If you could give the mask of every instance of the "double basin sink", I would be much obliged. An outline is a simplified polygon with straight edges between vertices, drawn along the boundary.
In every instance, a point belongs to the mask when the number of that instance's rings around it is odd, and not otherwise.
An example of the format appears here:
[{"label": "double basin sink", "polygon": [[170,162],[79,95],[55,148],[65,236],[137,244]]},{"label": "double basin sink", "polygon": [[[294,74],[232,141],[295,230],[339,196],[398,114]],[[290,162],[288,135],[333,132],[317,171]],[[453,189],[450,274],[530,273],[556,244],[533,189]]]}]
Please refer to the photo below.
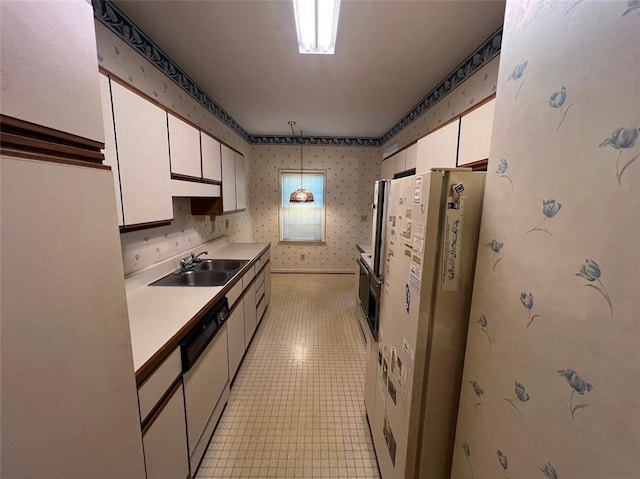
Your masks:
[{"label": "double basin sink", "polygon": [[221,286],[225,284],[250,261],[246,260],[206,259],[198,262],[186,268],[177,270],[150,284],[150,286]]}]

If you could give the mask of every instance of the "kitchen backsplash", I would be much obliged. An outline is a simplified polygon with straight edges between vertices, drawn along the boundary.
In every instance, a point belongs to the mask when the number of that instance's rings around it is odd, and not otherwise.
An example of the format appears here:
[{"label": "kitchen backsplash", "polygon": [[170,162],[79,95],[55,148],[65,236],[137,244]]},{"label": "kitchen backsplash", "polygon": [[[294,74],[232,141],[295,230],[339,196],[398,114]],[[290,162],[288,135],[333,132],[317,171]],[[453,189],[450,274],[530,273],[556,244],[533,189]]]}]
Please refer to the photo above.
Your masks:
[{"label": "kitchen backsplash", "polygon": [[300,146],[284,146],[254,145],[251,149],[251,170],[259,173],[252,176],[250,181],[251,209],[254,228],[254,239],[259,242],[272,241],[271,259],[274,271],[303,271],[350,272],[355,269],[356,243],[370,243],[371,225],[371,203],[373,196],[373,182],[380,177],[381,152],[378,148],[364,147],[357,148],[320,146],[304,146],[304,169],[327,170],[326,185],[326,245],[278,244],[279,210],[279,169],[299,169]]},{"label": "kitchen backsplash", "polygon": [[496,88],[500,56],[497,56],[445,96],[395,136],[385,143],[381,149],[381,153],[397,142],[399,150],[417,140],[442,124],[462,113],[496,92]]},{"label": "kitchen backsplash", "polygon": [[452,478],[637,479],[640,469],[640,258],[639,254],[640,157],[640,4],[636,1],[507,1],[495,114],[456,437]]},{"label": "kitchen backsplash", "polygon": [[[188,199],[173,198],[174,222],[169,226],[121,234],[121,241],[125,274],[129,274],[169,257],[187,250],[221,235],[227,235],[231,242],[253,242],[253,229],[250,215],[248,211],[216,217],[213,223],[206,217],[194,217],[190,215],[190,204]],[[123,79],[168,108],[189,119],[206,131],[219,138],[248,156],[249,152],[248,144],[181,89],[176,84],[99,22],[95,21],[97,43],[98,59],[101,66]]]}]

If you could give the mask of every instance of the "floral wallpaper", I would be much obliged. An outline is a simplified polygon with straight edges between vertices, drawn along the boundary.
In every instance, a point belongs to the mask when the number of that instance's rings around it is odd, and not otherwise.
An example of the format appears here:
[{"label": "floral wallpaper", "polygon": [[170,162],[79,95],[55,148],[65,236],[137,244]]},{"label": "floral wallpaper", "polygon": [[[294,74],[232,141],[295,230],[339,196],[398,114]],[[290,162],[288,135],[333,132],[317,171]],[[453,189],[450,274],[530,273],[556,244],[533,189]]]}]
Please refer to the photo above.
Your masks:
[{"label": "floral wallpaper", "polygon": [[640,129],[640,3],[636,0],[612,1],[532,1],[508,0],[499,70],[497,98],[460,402],[452,474],[453,478],[628,479],[640,477],[640,257],[637,250],[640,243]]},{"label": "floral wallpaper", "polygon": [[254,239],[258,242],[272,241],[271,258],[273,271],[300,271],[351,272],[355,271],[356,243],[370,244],[371,239],[371,204],[373,197],[373,182],[379,178],[381,155],[379,148],[366,147],[304,146],[304,169],[326,170],[326,245],[279,244],[279,200],[278,193],[279,169],[300,169],[300,146],[253,145],[250,152],[251,170],[260,173],[252,175],[250,183],[251,208],[254,230]]},{"label": "floral wallpaper", "polygon": [[443,97],[436,103],[384,144],[382,148],[382,152],[397,142],[399,150],[412,142],[417,140],[432,130],[480,102],[496,91],[499,61],[499,55],[470,76],[462,83]]},{"label": "floral wallpaper", "polygon": [[[249,210],[216,217],[213,223],[206,217],[195,217],[190,215],[190,204],[188,199],[173,198],[174,222],[169,226],[121,234],[121,240],[125,275],[134,272],[187,250],[221,235],[227,235],[230,242],[253,242],[253,228]],[[179,114],[189,119],[208,132],[242,152],[246,157],[249,153],[248,144],[145,59],[100,23],[95,21],[99,65],[121,78],[129,81],[133,86]]]}]

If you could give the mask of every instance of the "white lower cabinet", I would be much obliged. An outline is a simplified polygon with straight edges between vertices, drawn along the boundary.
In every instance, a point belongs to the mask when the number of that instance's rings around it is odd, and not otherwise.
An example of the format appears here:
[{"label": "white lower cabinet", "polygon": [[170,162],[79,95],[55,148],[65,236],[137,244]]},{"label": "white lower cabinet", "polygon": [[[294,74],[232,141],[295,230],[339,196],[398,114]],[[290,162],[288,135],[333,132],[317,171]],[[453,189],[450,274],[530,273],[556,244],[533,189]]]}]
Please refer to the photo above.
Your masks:
[{"label": "white lower cabinet", "polygon": [[247,290],[244,299],[244,314],[245,336],[245,345],[248,346],[252,338],[256,328],[257,322],[256,297],[256,283],[254,282]]},{"label": "white lower cabinet", "polygon": [[271,264],[272,263],[268,262],[265,267],[265,300],[269,303],[271,295]]},{"label": "white lower cabinet", "polygon": [[189,474],[189,462],[187,444],[187,434],[185,422],[183,387],[179,382],[171,395],[154,419],[143,433],[143,443],[147,475],[147,479],[166,479],[170,478],[181,479],[187,478]]},{"label": "white lower cabinet", "polygon": [[229,365],[229,378],[233,378],[239,366],[245,351],[245,336],[244,309],[243,300],[240,300],[227,321],[228,345],[228,351],[229,357],[228,361]]}]

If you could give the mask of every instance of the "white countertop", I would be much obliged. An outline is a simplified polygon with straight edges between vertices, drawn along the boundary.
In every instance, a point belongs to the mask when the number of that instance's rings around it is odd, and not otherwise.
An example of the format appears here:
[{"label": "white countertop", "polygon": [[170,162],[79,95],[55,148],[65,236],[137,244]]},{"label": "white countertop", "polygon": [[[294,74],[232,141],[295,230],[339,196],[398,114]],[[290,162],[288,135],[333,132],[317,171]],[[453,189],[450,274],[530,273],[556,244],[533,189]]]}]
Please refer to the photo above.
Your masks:
[{"label": "white countertop", "polygon": [[166,344],[210,301],[223,290],[223,286],[203,287],[171,286],[147,286],[152,282],[179,268],[179,260],[191,253],[197,254],[204,250],[209,252],[201,258],[251,260],[260,254],[268,245],[267,243],[244,244],[227,243],[226,238],[220,238],[199,246],[128,276],[125,282],[126,288],[134,368],[136,372]]}]

